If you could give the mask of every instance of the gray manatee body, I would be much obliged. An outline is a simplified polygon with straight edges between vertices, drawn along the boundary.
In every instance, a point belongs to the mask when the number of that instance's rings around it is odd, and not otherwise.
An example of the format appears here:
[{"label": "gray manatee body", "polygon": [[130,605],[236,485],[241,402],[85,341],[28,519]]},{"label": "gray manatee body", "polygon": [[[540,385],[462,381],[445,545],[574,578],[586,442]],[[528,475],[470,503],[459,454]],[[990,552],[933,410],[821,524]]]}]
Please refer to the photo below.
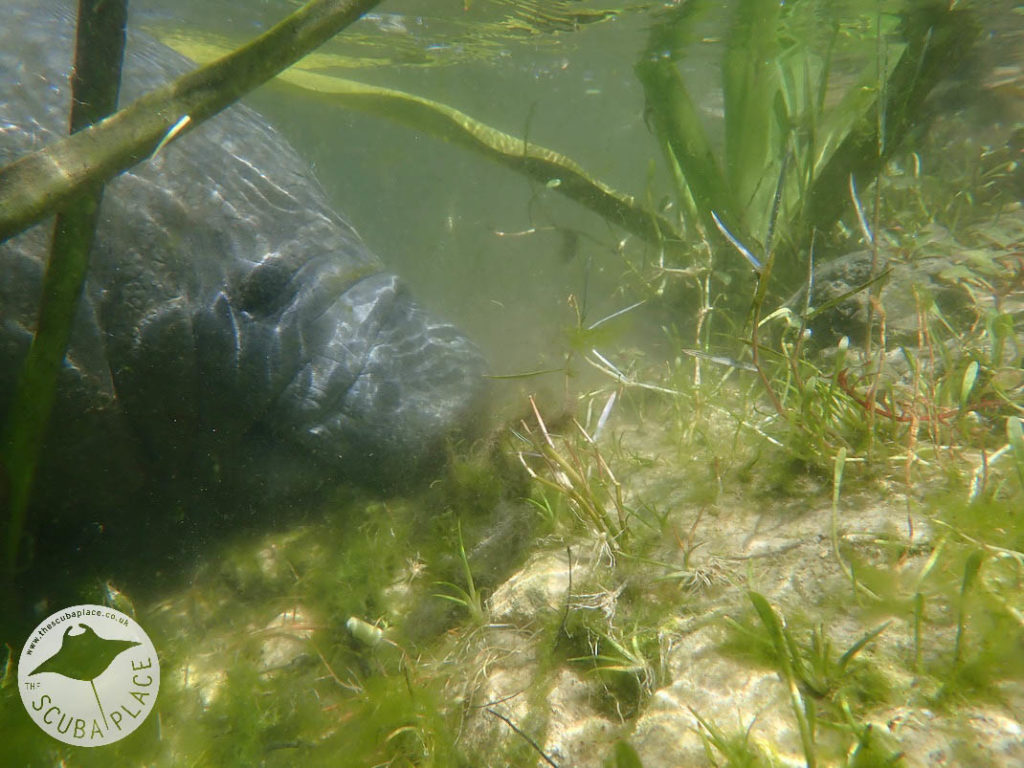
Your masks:
[{"label": "gray manatee body", "polygon": [[[39,514],[51,525],[96,517],[81,510],[143,504],[185,507],[217,489],[259,497],[285,496],[331,477],[378,483],[410,477],[437,457],[445,436],[467,424],[480,400],[484,364],[478,350],[458,330],[420,309],[397,277],[387,273],[350,224],[331,209],[306,163],[254,110],[238,105],[204,124],[107,185],[88,278],[75,326],[39,478]],[[74,20],[63,6],[39,0],[0,0],[0,165],[66,134]],[[0,245],[0,408],[5,414],[34,325],[51,220]],[[121,104],[191,68],[191,64],[143,34],[129,34],[121,95]]]}]

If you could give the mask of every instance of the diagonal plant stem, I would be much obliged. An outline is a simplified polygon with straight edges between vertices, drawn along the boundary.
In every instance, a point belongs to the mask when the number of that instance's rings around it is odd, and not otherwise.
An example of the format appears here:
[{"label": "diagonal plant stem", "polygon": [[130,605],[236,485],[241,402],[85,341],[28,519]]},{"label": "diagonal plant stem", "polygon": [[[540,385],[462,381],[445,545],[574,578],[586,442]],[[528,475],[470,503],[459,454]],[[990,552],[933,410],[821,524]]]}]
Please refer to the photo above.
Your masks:
[{"label": "diagonal plant stem", "polygon": [[189,130],[219,112],[357,20],[364,13],[379,4],[380,0],[314,0],[245,46],[142,97],[109,118],[69,138],[32,153],[0,169],[0,241],[13,236],[58,207],[86,187],[103,183],[149,156],[168,132],[187,116]]},{"label": "diagonal plant stem", "polygon": [[409,93],[292,68],[279,79],[315,94],[328,97],[331,103],[387,119],[469,150],[548,187],[603,217],[608,221],[652,243],[674,243],[681,238],[674,225],[662,216],[639,205],[633,197],[622,193],[590,175],[583,167],[569,157],[551,149],[503,132],[447,105]]}]

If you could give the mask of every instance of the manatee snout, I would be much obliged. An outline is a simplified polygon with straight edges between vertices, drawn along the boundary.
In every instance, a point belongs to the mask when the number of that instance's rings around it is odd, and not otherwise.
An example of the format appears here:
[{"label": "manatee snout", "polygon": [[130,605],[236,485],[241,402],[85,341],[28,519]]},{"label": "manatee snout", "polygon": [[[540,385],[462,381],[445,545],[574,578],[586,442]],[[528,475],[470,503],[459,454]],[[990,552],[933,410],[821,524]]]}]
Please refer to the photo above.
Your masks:
[{"label": "manatee snout", "polygon": [[419,306],[403,283],[392,274],[377,274],[362,279],[342,293],[327,310],[309,319],[304,339],[316,347],[307,347],[302,366],[279,400],[272,424],[322,460],[356,476],[406,479],[429,467],[439,454],[444,438],[459,430],[471,429],[484,404],[484,358],[473,344],[451,324],[434,318]]}]

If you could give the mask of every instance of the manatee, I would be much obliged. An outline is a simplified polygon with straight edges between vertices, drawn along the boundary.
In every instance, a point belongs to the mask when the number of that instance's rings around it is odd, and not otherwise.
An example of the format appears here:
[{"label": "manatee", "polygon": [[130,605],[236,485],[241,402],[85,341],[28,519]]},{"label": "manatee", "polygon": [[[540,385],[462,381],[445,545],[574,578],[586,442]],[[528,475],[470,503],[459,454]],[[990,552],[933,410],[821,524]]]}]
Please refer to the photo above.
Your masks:
[{"label": "manatee", "polygon": [[[333,210],[305,160],[254,110],[237,104],[108,183],[87,279],[63,370],[37,482],[32,518],[43,540],[56,530],[76,547],[110,534],[109,528],[142,518],[152,536],[185,534],[192,528],[197,504],[205,515],[263,500],[285,500],[337,480],[380,485],[417,476],[442,456],[445,438],[471,425],[480,408],[485,364],[480,351],[459,330],[420,307],[400,279],[388,272],[346,219]],[[0,40],[0,165],[66,134],[75,17],[66,7],[47,0],[4,0]],[[0,244],[0,414],[6,414],[35,321],[52,219]],[[195,66],[145,34],[129,29],[121,93],[122,104]]]}]

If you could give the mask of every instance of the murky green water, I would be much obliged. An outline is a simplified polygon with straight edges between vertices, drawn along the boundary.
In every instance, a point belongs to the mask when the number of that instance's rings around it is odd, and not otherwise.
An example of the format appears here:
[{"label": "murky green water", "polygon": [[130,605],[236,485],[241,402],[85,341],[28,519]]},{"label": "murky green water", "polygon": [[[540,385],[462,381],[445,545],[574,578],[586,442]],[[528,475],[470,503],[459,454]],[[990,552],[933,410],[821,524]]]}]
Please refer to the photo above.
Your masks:
[{"label": "murky green water", "polygon": [[[557,151],[581,166],[591,189],[604,183],[672,231],[649,238],[572,200],[556,167],[534,178],[415,127],[340,106],[332,95],[293,84],[269,84],[247,98],[292,142],[365,241],[429,308],[462,328],[485,352],[493,396],[478,434],[448,448],[448,462],[422,485],[396,493],[324,487],[315,501],[254,515],[232,529],[205,532],[174,569],[141,579],[58,580],[62,594],[131,611],[152,637],[165,672],[156,712],[118,747],[64,747],[40,733],[21,710],[14,667],[23,637],[5,637],[11,660],[4,681],[0,765],[378,765],[425,766],[926,765],[939,754],[946,764],[1012,766],[1022,761],[1024,562],[1024,284],[1022,7],[1015,3],[815,2],[643,3],[411,0],[384,3],[322,51],[339,58],[315,73],[402,91],[451,107],[524,143]],[[238,45],[299,6],[295,2],[137,2],[135,22],[175,45]],[[4,624],[20,628],[60,607],[42,600]]]}]

